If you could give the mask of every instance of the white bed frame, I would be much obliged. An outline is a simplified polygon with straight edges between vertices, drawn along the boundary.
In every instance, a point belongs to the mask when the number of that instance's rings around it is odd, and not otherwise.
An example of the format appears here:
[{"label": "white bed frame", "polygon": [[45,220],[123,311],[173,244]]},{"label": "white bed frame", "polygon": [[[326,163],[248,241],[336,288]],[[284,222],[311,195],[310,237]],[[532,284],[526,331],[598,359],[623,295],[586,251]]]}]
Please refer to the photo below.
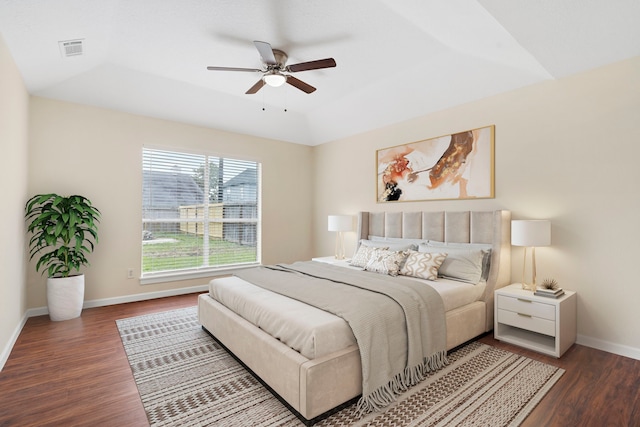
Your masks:
[{"label": "white bed frame", "polygon": [[[204,293],[199,297],[198,314],[201,325],[249,368],[300,416],[309,423],[338,406],[360,395],[362,383],[359,349],[356,345],[320,358],[308,359],[234,313]],[[365,239],[370,235],[401,238],[407,238],[466,243],[487,243],[493,246],[490,271],[483,299],[446,313],[447,338],[447,351],[493,329],[494,290],[510,284],[510,221],[511,215],[509,211],[494,211],[436,212],[382,212],[378,213],[360,212],[358,218],[358,239]]]}]

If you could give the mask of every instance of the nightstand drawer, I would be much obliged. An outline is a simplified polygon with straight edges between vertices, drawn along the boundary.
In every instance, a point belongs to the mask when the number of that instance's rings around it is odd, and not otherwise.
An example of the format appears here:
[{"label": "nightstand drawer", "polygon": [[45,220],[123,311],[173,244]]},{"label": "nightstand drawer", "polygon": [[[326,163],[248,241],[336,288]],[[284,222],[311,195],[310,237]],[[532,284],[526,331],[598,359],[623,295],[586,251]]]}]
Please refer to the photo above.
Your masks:
[{"label": "nightstand drawer", "polygon": [[515,283],[499,289],[495,291],[494,318],[494,336],[498,340],[556,357],[560,357],[572,346],[576,339],[577,296],[575,292],[565,289],[564,295],[558,298],[551,298],[534,295],[531,291],[523,290],[521,283]]},{"label": "nightstand drawer", "polygon": [[522,298],[512,297],[502,295],[498,295],[498,299],[497,303],[499,309],[506,310],[552,321],[556,321],[556,310],[554,305],[543,303]]},{"label": "nightstand drawer", "polygon": [[556,326],[555,321],[553,321],[537,317],[520,312],[509,311],[509,310],[498,309],[498,322],[504,324],[513,326],[531,331],[550,336],[555,336],[556,332]]}]

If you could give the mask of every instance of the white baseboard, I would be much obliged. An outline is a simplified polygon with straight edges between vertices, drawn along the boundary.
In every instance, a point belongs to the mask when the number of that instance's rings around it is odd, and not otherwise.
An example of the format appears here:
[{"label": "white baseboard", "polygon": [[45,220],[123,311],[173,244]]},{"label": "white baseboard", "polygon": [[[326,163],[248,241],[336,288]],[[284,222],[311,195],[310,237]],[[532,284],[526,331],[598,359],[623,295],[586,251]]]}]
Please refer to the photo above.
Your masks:
[{"label": "white baseboard", "polygon": [[22,318],[20,322],[15,329],[9,340],[0,354],[0,372],[3,369],[18,338],[29,316],[25,313]]},{"label": "white baseboard", "polygon": [[610,342],[578,334],[576,342],[578,344],[593,348],[638,360],[640,360],[640,349]]},{"label": "white baseboard", "polygon": [[209,284],[185,288],[181,288],[163,291],[130,295],[126,296],[102,299],[85,301],[83,308],[91,308],[126,303],[174,296],[207,291],[209,288]]},{"label": "white baseboard", "polygon": [[[199,292],[204,292],[208,290],[208,284],[191,287],[131,295],[119,297],[101,299],[85,301],[82,308],[92,308],[125,303],[148,300],[172,296],[181,295]],[[47,315],[48,311],[47,307],[32,308],[27,310],[15,330],[7,344],[0,355],[0,371],[2,370],[28,318],[43,315]]]},{"label": "white baseboard", "polygon": [[[203,292],[208,290],[208,284],[191,287],[146,293],[129,295],[125,296],[85,301],[82,309],[99,307],[125,303],[155,299],[172,296],[181,295],[199,292]],[[47,306],[27,310],[28,317],[47,315],[48,311]]]}]

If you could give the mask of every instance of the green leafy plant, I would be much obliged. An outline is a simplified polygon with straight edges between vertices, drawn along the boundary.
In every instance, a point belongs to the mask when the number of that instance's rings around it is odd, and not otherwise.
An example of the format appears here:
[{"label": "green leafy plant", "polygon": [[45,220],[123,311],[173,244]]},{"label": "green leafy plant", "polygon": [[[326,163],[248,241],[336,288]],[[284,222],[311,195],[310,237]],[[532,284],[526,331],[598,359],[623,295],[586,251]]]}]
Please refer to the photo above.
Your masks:
[{"label": "green leafy plant", "polygon": [[101,214],[99,210],[91,205],[91,201],[84,197],[76,195],[66,197],[55,194],[44,194],[35,196],[28,200],[25,207],[25,218],[28,224],[27,230],[33,234],[29,242],[30,254],[30,260],[42,252],[36,265],[36,271],[45,266],[49,277],[68,277],[74,270],[79,272],[81,266],[89,265],[86,255],[94,251],[94,243],[98,243],[97,226]]}]

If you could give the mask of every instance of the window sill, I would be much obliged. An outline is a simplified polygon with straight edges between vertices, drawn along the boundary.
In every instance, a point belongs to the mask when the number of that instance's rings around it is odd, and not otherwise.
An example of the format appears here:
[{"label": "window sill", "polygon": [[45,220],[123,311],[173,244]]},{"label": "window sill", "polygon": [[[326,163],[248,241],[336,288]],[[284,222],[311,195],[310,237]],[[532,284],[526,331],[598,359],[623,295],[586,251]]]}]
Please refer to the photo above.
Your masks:
[{"label": "window sill", "polygon": [[219,276],[229,275],[234,271],[240,270],[261,265],[258,263],[252,263],[239,266],[232,266],[228,267],[188,270],[177,272],[171,272],[149,273],[143,275],[140,279],[140,284],[145,285],[194,279],[205,278],[213,278]]}]

